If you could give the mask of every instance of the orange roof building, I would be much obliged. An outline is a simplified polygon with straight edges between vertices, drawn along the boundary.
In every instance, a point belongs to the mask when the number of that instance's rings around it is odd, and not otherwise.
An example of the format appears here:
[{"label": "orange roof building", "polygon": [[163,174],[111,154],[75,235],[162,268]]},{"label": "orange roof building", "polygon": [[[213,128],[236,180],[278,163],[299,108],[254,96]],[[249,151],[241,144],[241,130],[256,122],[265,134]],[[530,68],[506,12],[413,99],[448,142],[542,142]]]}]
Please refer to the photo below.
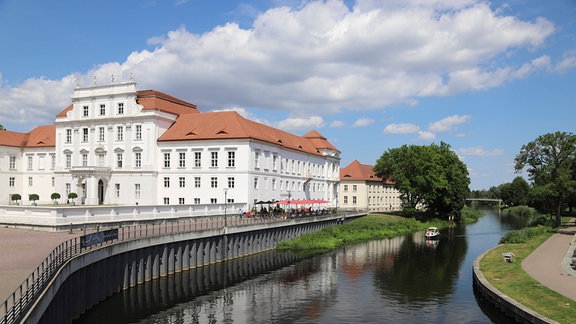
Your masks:
[{"label": "orange roof building", "polygon": [[191,205],[199,209],[203,205],[224,204],[225,198],[229,209],[248,209],[257,201],[280,200],[289,195],[294,199],[321,199],[330,201],[336,207],[340,165],[340,151],[316,130],[301,136],[283,131],[245,118],[235,111],[200,112],[195,105],[167,94],[154,90],[138,91],[134,82],[107,85],[76,88],[70,105],[57,114],[54,125],[40,126],[28,133],[0,131],[0,188],[7,194],[0,197],[0,204],[10,204],[10,194],[19,193],[23,198],[32,193],[40,194],[40,202],[50,203],[50,194],[57,192],[65,199],[70,191],[78,194],[77,204],[95,205],[104,204],[135,205]]},{"label": "orange roof building", "polygon": [[399,191],[394,188],[394,183],[388,179],[385,183],[381,178],[376,176],[372,165],[363,164],[355,160],[340,170],[340,194],[339,207],[345,209],[354,209],[362,211],[375,212],[382,212],[400,210],[401,204]]}]

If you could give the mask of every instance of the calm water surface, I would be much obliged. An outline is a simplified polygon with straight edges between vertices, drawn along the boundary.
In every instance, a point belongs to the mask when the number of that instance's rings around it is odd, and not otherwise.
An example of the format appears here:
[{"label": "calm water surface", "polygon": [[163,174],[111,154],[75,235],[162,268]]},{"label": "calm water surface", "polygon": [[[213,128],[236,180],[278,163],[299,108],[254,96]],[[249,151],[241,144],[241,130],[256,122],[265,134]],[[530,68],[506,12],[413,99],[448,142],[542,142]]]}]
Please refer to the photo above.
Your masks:
[{"label": "calm water surface", "polygon": [[327,254],[299,261],[293,258],[272,253],[263,254],[235,265],[208,267],[141,286],[110,298],[83,315],[76,323],[314,323],[481,323],[506,322],[500,315],[482,311],[472,291],[472,263],[477,256],[496,245],[503,234],[511,228],[524,226],[523,224],[506,219],[492,211],[485,211],[486,215],[474,224],[444,231],[441,240],[427,243],[422,233],[356,245]]}]

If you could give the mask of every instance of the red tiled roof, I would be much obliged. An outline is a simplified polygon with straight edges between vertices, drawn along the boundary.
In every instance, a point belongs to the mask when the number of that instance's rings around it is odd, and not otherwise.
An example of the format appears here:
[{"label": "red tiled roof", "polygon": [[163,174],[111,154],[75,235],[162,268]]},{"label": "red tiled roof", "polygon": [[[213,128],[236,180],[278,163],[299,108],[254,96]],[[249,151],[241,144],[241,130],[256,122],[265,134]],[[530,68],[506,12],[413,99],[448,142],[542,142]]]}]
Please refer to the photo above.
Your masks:
[{"label": "red tiled roof", "polygon": [[[355,160],[347,166],[340,169],[340,181],[382,181],[382,179],[376,176],[373,170],[374,165],[361,164],[359,161]],[[387,180],[386,184],[393,184],[393,181]]]},{"label": "red tiled roof", "polygon": [[[175,115],[178,115],[190,113],[199,113],[196,105],[179,99],[177,98],[161,92],[153,90],[146,90],[142,91],[137,91],[137,103],[143,106],[143,110],[156,110],[171,113]],[[65,117],[68,112],[73,108],[73,103],[59,113],[58,112],[57,117]]]},{"label": "red tiled roof", "polygon": [[24,148],[45,147],[55,147],[55,125],[48,125],[46,126],[39,126],[30,132],[28,133],[22,133],[4,130],[0,131],[0,145],[5,146]]},{"label": "red tiled roof", "polygon": [[199,113],[196,105],[158,91],[152,90],[146,90],[144,91],[137,91],[137,102],[143,106],[143,110],[157,110],[171,113],[177,115],[192,113]]},{"label": "red tiled roof", "polygon": [[333,147],[326,139],[316,132],[314,138],[310,138],[293,134],[259,123],[246,119],[234,111],[223,111],[219,112],[208,112],[196,114],[190,114],[180,115],[176,121],[157,141],[178,141],[201,140],[228,139],[252,139],[259,140],[286,148],[305,152],[316,155],[321,155],[319,149]]}]

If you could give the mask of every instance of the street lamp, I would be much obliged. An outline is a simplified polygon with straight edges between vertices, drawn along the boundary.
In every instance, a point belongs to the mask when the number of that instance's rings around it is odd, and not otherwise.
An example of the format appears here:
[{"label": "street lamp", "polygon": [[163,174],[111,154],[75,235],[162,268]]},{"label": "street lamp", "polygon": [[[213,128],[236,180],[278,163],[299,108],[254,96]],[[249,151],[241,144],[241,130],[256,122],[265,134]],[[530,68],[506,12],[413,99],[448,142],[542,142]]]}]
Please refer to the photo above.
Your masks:
[{"label": "street lamp", "polygon": [[228,188],[224,188],[223,191],[224,189],[225,200],[224,198],[225,206],[224,223],[225,228],[227,228],[227,196]]}]

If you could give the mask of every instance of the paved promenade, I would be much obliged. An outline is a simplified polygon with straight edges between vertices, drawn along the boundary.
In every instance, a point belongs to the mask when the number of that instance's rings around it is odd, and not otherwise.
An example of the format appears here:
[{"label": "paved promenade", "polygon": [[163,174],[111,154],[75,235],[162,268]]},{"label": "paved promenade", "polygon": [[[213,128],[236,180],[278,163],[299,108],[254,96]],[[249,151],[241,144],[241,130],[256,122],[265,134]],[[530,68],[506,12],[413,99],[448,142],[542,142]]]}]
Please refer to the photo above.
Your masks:
[{"label": "paved promenade", "polygon": [[576,271],[571,268],[570,264],[574,249],[576,248],[576,231],[575,218],[568,222],[569,226],[565,226],[546,241],[539,247],[523,260],[521,265],[524,270],[537,281],[546,286],[571,299],[576,301]]},{"label": "paved promenade", "polygon": [[73,234],[68,234],[68,232],[46,232],[2,227],[0,230],[0,302],[3,302],[36,268],[52,251],[56,247],[61,243],[77,236],[84,235],[79,231]]}]

